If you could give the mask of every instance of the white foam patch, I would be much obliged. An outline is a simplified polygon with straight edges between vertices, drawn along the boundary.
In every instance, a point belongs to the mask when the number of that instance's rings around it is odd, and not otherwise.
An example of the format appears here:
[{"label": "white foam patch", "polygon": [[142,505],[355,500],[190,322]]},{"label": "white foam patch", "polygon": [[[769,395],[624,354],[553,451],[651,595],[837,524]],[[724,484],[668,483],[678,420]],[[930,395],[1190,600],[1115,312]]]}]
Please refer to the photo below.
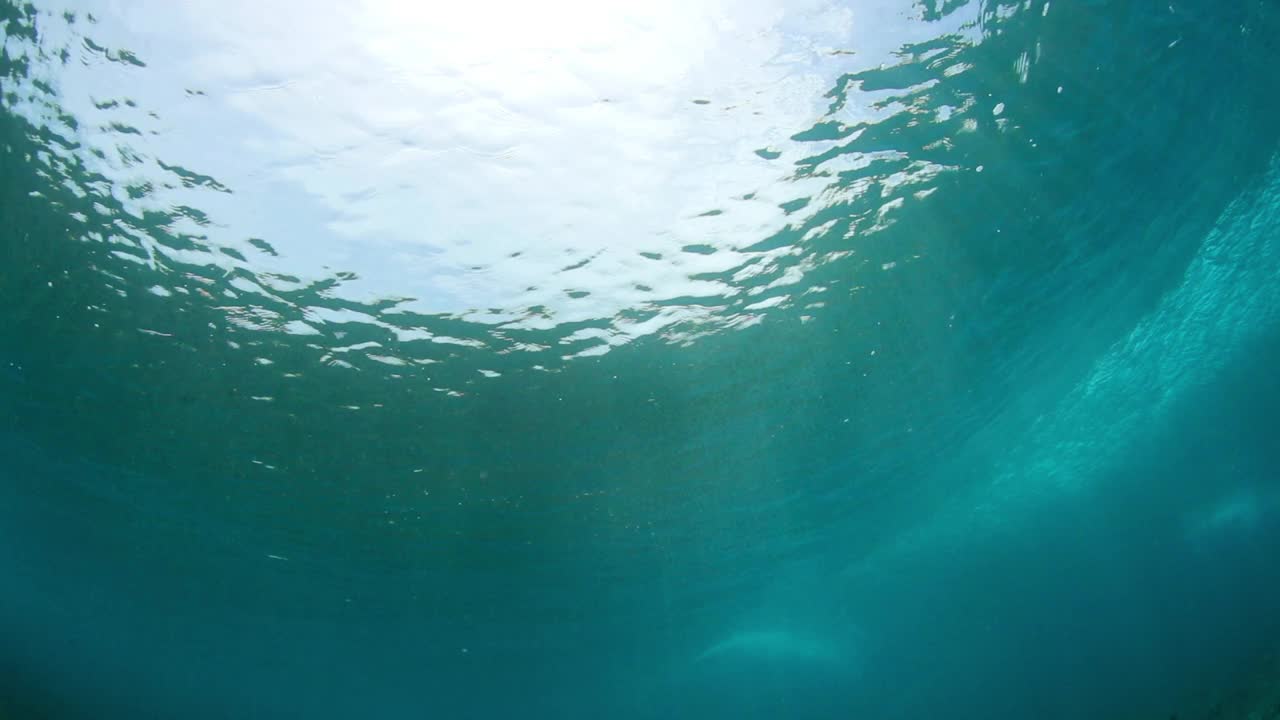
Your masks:
[{"label": "white foam patch", "polygon": [[819,638],[783,630],[748,630],[734,633],[708,648],[696,657],[696,662],[703,663],[715,661],[738,659],[759,660],[778,662],[803,662],[838,663],[843,661],[843,654],[835,647]]},{"label": "white foam patch", "polygon": [[[959,494],[931,517],[875,549],[870,555],[845,571],[852,575],[878,567],[886,556],[916,551],[923,547],[950,547],[964,537],[991,532],[1025,519],[1028,513],[1068,496],[1092,489],[1131,444],[1168,419],[1188,393],[1213,381],[1247,346],[1280,319],[1280,156],[1276,156],[1258,189],[1242,194],[1226,208],[1185,271],[1182,282],[1122,340],[1105,353],[1053,411],[1040,416],[1020,439],[1015,437],[991,471],[991,480]],[[1249,516],[1244,505],[1223,506],[1218,522],[1239,522]]]},{"label": "white foam patch", "polygon": [[1242,195],[1226,209],[1185,272],[1183,281],[1122,341],[1113,346],[1061,404],[1056,412],[1037,420],[1022,451],[1012,455],[999,474],[995,495],[1004,495],[1016,488],[1079,488],[1098,476],[1097,469],[1115,458],[1142,428],[1168,416],[1175,404],[1191,390],[1213,381],[1241,350],[1280,319],[1280,190],[1280,159],[1273,159],[1260,193]]}]

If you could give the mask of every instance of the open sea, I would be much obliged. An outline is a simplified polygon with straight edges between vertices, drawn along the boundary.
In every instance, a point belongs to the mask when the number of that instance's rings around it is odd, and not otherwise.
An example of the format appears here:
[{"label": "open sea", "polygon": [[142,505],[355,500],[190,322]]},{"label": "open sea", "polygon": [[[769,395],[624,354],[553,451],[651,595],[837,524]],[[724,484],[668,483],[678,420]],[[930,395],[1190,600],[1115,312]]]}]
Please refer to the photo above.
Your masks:
[{"label": "open sea", "polygon": [[392,0],[0,0],[0,720],[276,719],[955,720],[1274,720],[1280,711],[1280,7],[1276,0],[663,0],[648,3]]}]

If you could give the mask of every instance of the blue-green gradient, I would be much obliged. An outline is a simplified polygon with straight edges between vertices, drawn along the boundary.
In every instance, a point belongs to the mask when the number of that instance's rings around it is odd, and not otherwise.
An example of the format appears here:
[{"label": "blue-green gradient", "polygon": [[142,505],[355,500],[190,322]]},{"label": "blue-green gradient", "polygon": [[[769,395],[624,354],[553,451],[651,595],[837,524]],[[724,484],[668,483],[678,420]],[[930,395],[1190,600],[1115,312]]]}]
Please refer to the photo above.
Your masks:
[{"label": "blue-green gradient", "polygon": [[[164,3],[0,3],[0,718],[959,718],[1280,717],[1280,138],[1280,8],[1271,0],[894,1],[674,5],[673,18],[621,32],[664,49],[605,72],[611,39],[574,36],[573,12],[551,24],[489,8],[495,45],[449,44],[469,65],[423,70],[436,38],[488,36],[470,23],[451,27],[444,6],[383,24],[316,9],[192,4],[194,20]],[[582,8],[583,27],[610,27],[613,10]],[[575,41],[589,48],[578,66],[564,59]]]}]

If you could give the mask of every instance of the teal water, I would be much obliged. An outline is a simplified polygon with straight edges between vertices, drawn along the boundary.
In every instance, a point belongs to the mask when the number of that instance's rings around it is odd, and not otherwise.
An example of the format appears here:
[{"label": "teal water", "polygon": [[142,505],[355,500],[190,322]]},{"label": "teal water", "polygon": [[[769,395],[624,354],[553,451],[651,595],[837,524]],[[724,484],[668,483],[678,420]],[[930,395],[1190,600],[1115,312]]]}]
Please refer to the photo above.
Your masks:
[{"label": "teal water", "polygon": [[1280,378],[1280,127],[1274,68],[1280,57],[1280,8],[1269,0],[938,2],[692,2],[617,9],[567,1],[535,7],[354,3],[321,13],[304,3],[0,2],[0,679],[0,718],[436,717],[441,718],[1188,718],[1280,715],[1280,474]]}]

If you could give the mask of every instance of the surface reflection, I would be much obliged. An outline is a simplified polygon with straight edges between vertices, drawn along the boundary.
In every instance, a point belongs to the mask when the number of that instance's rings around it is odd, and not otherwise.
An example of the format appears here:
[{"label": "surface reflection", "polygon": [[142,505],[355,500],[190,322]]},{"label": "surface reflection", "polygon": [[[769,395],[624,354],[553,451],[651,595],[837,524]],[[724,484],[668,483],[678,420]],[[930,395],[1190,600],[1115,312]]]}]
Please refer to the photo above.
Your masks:
[{"label": "surface reflection", "polygon": [[[1009,131],[1017,112],[997,97],[981,97],[953,79],[973,69],[963,57],[1008,10],[996,5],[941,8],[903,0],[730,4],[712,0],[613,7],[565,0],[539,7],[365,2],[318,14],[304,3],[137,3],[66,10],[42,6],[23,51],[34,63],[26,88],[10,94],[10,106],[62,140],[42,162],[72,196],[85,239],[113,245],[114,262],[149,268],[145,286],[120,289],[210,304],[241,329],[307,336],[334,364],[374,361],[398,367],[448,358],[439,346],[533,353],[544,368],[650,335],[681,344],[716,330],[751,326],[781,307],[805,322],[831,284],[811,279],[816,268],[842,264],[833,274],[856,288],[860,275],[902,269],[910,254],[880,262],[859,254],[865,239],[890,226],[906,206],[925,202],[944,173],[980,172],[956,146],[963,134]],[[1032,48],[1007,72],[1024,83],[1039,57]],[[1009,6],[1044,15],[1046,4]],[[353,328],[368,339],[348,343]]]}]

